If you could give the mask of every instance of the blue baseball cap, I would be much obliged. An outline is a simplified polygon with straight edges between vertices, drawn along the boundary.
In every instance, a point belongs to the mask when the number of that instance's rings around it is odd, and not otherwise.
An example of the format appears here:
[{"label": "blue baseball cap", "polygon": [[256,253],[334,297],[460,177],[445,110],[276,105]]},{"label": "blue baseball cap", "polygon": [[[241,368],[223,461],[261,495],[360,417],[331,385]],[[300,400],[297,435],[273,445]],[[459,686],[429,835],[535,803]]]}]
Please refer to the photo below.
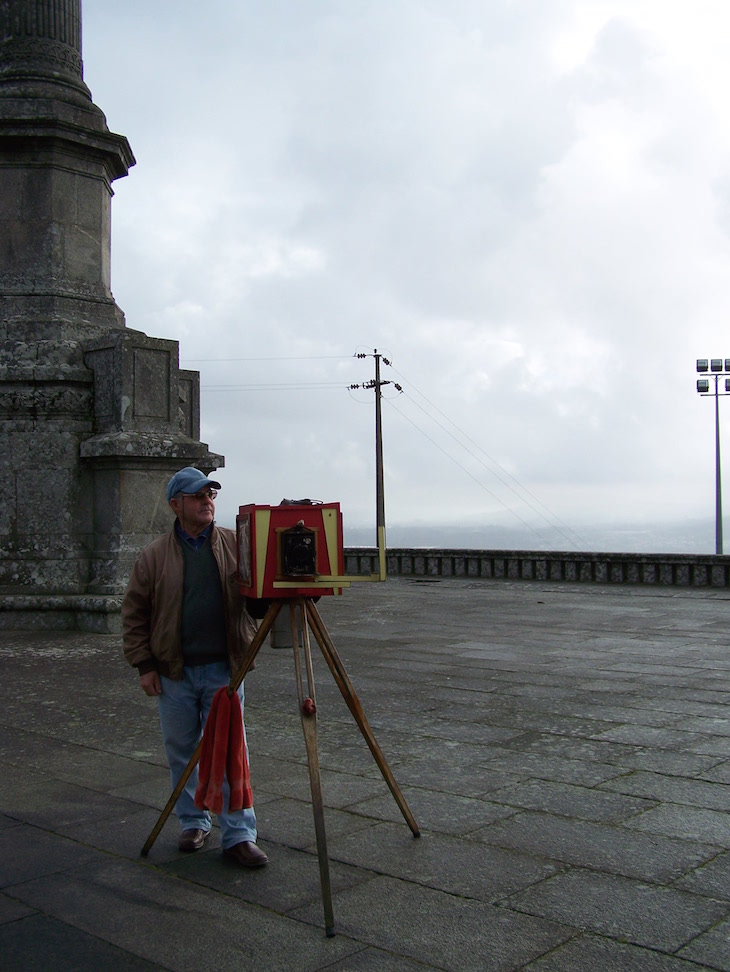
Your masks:
[{"label": "blue baseball cap", "polygon": [[221,489],[221,484],[207,477],[197,468],[188,466],[180,470],[172,476],[168,483],[167,490],[167,498],[168,502],[177,495],[181,493],[186,494],[193,494],[198,492],[206,487],[211,487],[215,489]]}]

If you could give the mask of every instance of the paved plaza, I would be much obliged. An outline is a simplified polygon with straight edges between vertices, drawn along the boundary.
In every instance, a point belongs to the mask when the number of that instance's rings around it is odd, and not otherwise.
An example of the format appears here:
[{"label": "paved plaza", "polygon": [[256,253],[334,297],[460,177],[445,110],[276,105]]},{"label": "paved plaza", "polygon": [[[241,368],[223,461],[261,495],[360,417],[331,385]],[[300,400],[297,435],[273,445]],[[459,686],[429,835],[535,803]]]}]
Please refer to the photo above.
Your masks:
[{"label": "paved plaza", "polygon": [[222,860],[216,830],[205,850],[191,856],[177,852],[177,822],[171,816],[145,859],[139,853],[170,793],[154,701],[142,695],[113,635],[0,632],[0,968],[5,972],[94,970],[256,972],[414,972],[418,970],[566,972],[730,970],[730,850],[729,591],[721,590],[398,577],[381,584],[356,584],[341,598],[323,598],[318,606],[380,745],[422,832],[415,840],[315,645],[319,743],[336,935],[325,935],[311,796],[291,651],[264,646],[246,683],[246,716],[260,845],[271,857],[267,868],[248,872]]}]

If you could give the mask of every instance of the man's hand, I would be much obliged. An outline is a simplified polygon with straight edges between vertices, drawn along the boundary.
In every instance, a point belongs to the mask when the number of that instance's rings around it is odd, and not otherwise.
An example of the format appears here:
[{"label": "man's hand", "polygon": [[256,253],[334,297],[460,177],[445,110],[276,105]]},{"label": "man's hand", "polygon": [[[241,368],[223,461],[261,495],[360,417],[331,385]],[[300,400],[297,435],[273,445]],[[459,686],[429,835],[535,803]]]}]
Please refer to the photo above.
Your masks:
[{"label": "man's hand", "polygon": [[139,676],[140,685],[147,696],[158,696],[162,694],[162,687],[158,671],[151,671]]}]

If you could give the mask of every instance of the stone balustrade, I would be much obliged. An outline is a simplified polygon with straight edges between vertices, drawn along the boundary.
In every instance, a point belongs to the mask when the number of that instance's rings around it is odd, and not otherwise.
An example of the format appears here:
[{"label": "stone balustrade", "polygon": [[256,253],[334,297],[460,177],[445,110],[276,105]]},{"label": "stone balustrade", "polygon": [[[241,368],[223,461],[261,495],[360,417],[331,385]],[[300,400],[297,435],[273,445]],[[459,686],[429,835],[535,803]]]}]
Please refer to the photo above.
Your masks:
[{"label": "stone balustrade", "polygon": [[[396,548],[387,550],[387,575],[420,578],[450,577],[581,583],[649,585],[722,588],[730,586],[730,556],[704,555],[495,550]],[[364,575],[378,572],[378,554],[375,548],[347,547],[345,551],[345,574]]]}]

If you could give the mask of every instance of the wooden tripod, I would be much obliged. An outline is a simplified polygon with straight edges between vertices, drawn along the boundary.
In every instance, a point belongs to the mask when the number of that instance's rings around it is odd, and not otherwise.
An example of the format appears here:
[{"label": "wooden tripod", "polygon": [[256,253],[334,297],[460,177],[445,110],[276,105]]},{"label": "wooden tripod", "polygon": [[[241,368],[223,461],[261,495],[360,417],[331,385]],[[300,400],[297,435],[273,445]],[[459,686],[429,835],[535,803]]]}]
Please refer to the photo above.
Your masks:
[{"label": "wooden tripod", "polygon": [[[237,690],[251,667],[259,650],[284,604],[289,606],[299,707],[307,754],[318,855],[326,935],[331,938],[335,934],[329,864],[327,852],[323,802],[317,740],[317,712],[309,633],[311,629],[334,679],[414,837],[420,837],[419,828],[373,734],[349,677],[312,599],[300,597],[273,601],[247,650],[239,669],[231,678],[227,691],[231,694]],[[141,855],[146,857],[199,761],[202,744],[201,739],[141,851]],[[307,695],[304,691],[304,672],[306,672]],[[300,657],[303,650],[304,666]]]}]

